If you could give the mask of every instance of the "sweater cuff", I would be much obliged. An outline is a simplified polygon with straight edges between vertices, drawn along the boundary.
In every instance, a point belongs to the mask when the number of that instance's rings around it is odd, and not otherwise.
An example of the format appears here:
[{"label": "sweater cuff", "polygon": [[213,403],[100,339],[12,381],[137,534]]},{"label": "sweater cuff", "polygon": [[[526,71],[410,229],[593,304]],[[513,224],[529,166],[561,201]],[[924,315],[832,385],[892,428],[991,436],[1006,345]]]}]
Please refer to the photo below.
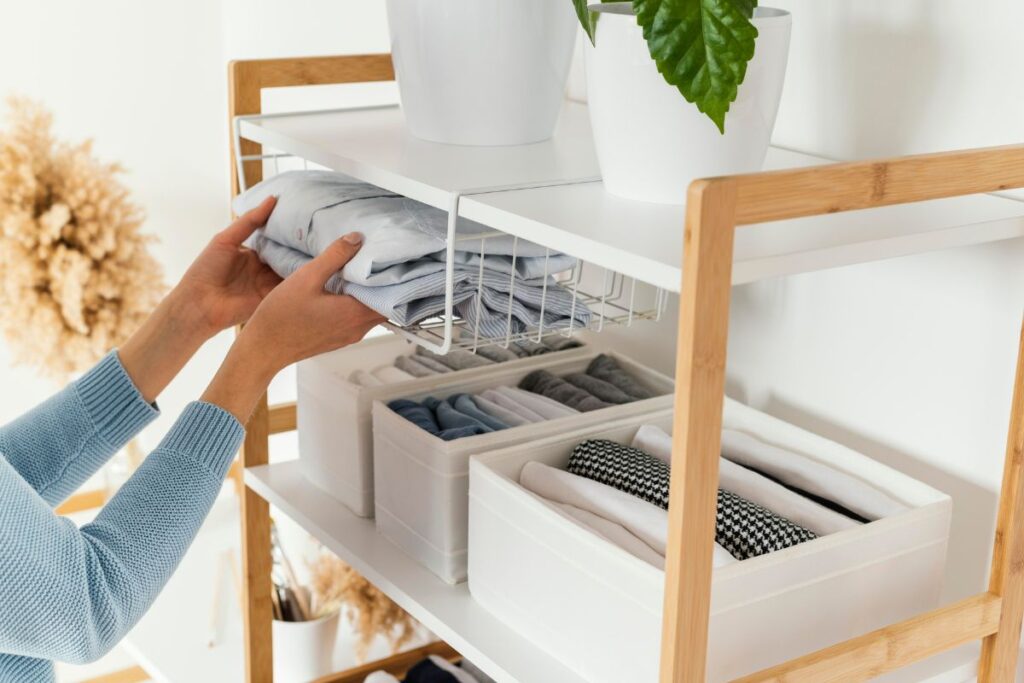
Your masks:
[{"label": "sweater cuff", "polygon": [[159,415],[159,410],[144,399],[123,367],[115,350],[106,355],[100,362],[75,382],[76,389],[97,432],[108,444],[116,449],[121,448]]},{"label": "sweater cuff", "polygon": [[185,409],[175,424],[164,438],[157,450],[171,451],[191,457],[217,476],[223,478],[227,473],[230,465],[241,445],[245,434],[244,428],[234,416],[214,404],[203,402],[191,402]]}]

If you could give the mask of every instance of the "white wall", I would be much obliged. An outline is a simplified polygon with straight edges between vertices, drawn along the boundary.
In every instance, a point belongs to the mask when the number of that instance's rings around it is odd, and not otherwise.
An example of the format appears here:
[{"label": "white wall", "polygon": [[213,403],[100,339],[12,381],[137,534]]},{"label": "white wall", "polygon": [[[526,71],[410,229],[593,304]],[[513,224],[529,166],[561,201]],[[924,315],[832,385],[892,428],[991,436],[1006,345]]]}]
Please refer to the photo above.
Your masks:
[{"label": "white wall", "polygon": [[[1009,414],[1009,403],[1024,300],[1024,242],[1017,240],[771,281],[735,289],[728,365],[731,391],[762,408],[877,456],[954,495],[955,510],[948,593],[957,597],[983,588]],[[781,0],[776,4],[794,12],[794,31],[786,85],[775,137],[776,144],[842,159],[1014,143],[1024,139],[1024,53],[1019,48],[1018,27],[1024,19],[1024,5],[1015,0],[987,0],[984,5],[954,0],[850,1]]]}]

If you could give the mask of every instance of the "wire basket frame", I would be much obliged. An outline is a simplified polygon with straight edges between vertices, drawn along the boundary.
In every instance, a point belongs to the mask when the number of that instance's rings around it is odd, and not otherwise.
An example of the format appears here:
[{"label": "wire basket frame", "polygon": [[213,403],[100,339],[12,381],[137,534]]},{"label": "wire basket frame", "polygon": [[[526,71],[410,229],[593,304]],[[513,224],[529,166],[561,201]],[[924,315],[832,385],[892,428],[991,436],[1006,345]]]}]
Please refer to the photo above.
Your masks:
[{"label": "wire basket frame", "polygon": [[[612,270],[577,259],[571,269],[549,273],[550,258],[558,253],[545,248],[538,327],[521,331],[511,312],[517,286],[516,267],[521,240],[513,235],[505,335],[483,336],[480,330],[480,314],[474,323],[456,315],[454,299],[455,252],[458,242],[479,240],[478,288],[473,296],[479,312],[484,298],[484,274],[487,240],[508,235],[500,231],[462,235],[457,232],[461,193],[453,193],[449,202],[445,257],[445,300],[443,313],[409,325],[400,325],[391,321],[384,323],[385,327],[419,345],[442,355],[452,349],[474,350],[492,344],[506,348],[517,342],[540,342],[549,337],[571,337],[583,330],[599,332],[610,326],[630,326],[639,321],[660,321],[668,303],[668,293],[664,290]],[[287,170],[325,168],[289,153],[265,149],[263,154],[241,155],[240,120],[287,116],[287,114],[236,117],[233,127],[235,152],[241,191],[248,189],[244,172],[245,162],[261,161],[265,178]],[[547,328],[544,323],[548,302],[548,290],[551,282],[571,292],[573,301],[567,324]],[[584,325],[577,320],[578,307],[585,307],[590,313],[589,322]],[[465,195],[499,192],[504,188],[485,188]]]}]

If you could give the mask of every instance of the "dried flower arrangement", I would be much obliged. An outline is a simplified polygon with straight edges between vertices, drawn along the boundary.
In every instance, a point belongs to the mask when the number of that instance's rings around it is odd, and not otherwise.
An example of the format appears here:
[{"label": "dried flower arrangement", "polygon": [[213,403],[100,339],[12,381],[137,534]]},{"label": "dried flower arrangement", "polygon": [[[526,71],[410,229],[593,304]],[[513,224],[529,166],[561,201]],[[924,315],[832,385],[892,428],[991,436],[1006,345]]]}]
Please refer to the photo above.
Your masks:
[{"label": "dried flower arrangement", "polygon": [[86,369],[135,330],[157,304],[164,291],[161,267],[147,250],[152,238],[141,233],[143,214],[117,176],[124,170],[118,165],[100,161],[92,154],[91,141],[75,144],[58,141],[52,133],[52,116],[39,104],[23,99],[9,100],[9,129],[0,132],[0,311],[0,331],[6,339],[16,361],[33,365],[56,380],[66,380],[70,374]]},{"label": "dried flower arrangement", "polygon": [[325,616],[344,608],[348,619],[352,621],[359,638],[356,654],[358,661],[365,661],[370,646],[377,635],[386,636],[396,652],[416,635],[419,624],[416,620],[347,564],[325,549],[321,549],[314,561],[310,563],[311,585],[314,596],[314,611],[317,618]]}]

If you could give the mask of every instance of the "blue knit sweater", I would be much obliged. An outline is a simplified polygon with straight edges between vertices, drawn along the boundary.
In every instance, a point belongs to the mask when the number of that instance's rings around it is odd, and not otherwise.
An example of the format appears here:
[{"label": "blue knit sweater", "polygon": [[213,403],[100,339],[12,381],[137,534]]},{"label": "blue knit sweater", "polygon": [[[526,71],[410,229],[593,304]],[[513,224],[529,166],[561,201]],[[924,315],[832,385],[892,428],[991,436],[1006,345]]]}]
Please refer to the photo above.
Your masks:
[{"label": "blue knit sweater", "polygon": [[52,659],[79,664],[97,659],[114,646],[145,612],[179,563],[212,505],[245,432],[237,420],[219,407],[198,401],[189,405],[157,448],[94,519],[80,528],[54,513],[53,507],[66,498],[159,413],[141,397],[114,352],[80,379],[21,418],[0,429],[0,683],[53,682]]}]

